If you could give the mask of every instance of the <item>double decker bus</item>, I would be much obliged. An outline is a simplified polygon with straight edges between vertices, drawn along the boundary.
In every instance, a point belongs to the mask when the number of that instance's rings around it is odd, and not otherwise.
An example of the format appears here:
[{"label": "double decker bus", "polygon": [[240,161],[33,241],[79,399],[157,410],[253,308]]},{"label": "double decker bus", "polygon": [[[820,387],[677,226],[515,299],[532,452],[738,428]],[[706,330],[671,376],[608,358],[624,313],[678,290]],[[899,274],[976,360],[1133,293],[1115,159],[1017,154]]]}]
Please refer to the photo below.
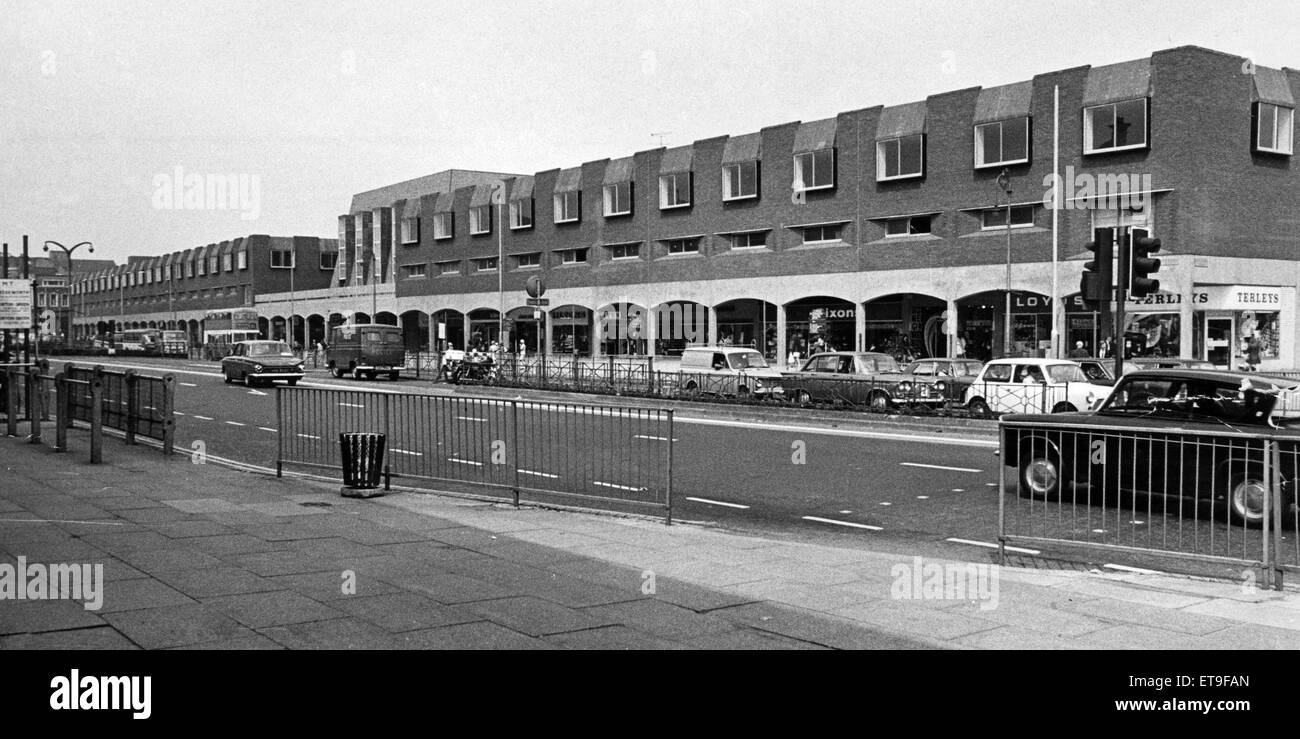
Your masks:
[{"label": "double decker bus", "polygon": [[204,357],[210,360],[219,360],[230,354],[233,345],[241,341],[261,339],[258,323],[258,312],[254,309],[244,308],[240,309],[217,310],[209,311],[205,314],[203,335],[204,345]]}]

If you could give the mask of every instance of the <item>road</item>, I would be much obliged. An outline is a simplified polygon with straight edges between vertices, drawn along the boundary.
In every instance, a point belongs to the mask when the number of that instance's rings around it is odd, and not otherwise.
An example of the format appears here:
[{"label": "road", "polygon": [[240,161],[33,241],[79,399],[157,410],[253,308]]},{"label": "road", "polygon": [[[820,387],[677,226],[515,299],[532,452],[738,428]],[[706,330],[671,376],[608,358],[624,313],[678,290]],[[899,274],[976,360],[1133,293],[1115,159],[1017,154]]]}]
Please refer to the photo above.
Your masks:
[{"label": "road", "polygon": [[[993,429],[969,431],[967,436],[953,437],[899,428],[809,427],[793,420],[742,421],[708,408],[677,413],[674,431],[674,518],[721,525],[729,529],[849,545],[867,540],[876,550],[911,552],[923,541],[928,549],[965,557],[997,541],[999,468]],[[104,365],[176,373],[177,446],[253,465],[274,468],[278,443],[274,389],[224,385],[216,363],[125,358]],[[565,419],[557,439],[538,429],[556,428],[553,419],[524,423],[526,437],[548,439],[522,468],[529,479],[607,494],[638,487],[656,474],[662,457],[640,450],[662,444],[662,431],[647,430],[613,445],[609,420],[597,414]],[[389,457],[395,470],[510,484],[489,462],[492,441],[506,435],[502,401],[463,401],[452,414],[406,418],[393,425],[418,429],[442,423],[442,431],[394,432]],[[332,420],[316,428],[296,428],[285,444],[314,450],[333,466],[336,431],[375,424],[364,419],[376,396],[330,399]],[[1090,515],[1060,515],[1035,529],[1034,534],[1069,539],[1084,533],[1095,539],[1123,543],[1122,536],[1147,525],[1138,513],[1111,521]],[[476,390],[412,381],[339,381],[311,369],[299,387],[465,398]],[[1104,561],[1143,566],[1143,557],[1107,554]],[[1012,499],[1011,514],[1024,513],[1032,503]]]}]

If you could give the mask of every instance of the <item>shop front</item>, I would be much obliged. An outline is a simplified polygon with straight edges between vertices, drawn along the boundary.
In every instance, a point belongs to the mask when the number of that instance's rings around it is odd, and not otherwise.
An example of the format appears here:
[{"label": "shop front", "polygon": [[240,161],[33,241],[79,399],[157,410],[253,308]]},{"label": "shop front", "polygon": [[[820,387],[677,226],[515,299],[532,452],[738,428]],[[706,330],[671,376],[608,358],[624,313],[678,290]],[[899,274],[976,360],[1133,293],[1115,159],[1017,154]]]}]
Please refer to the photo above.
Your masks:
[{"label": "shop front", "polygon": [[852,302],[823,297],[798,300],[786,305],[787,355],[796,351],[805,358],[816,352],[825,351],[851,350],[855,349],[856,310]]},{"label": "shop front", "polygon": [[920,294],[896,294],[869,301],[864,306],[864,346],[869,349],[907,357],[947,357],[947,336],[943,333],[946,302],[938,298]]},{"label": "shop front", "polygon": [[[1006,291],[989,291],[958,299],[958,337],[967,357],[983,361],[1007,355],[1005,337],[1007,328]],[[1052,315],[1051,299],[1044,295],[1023,291],[1014,291],[1011,297],[1010,327],[1011,333],[1009,356],[1046,356],[1051,347]]]},{"label": "shop front", "polygon": [[1273,286],[1197,285],[1192,294],[1194,356],[1225,368],[1274,370],[1289,369],[1294,365],[1293,347],[1287,332],[1293,331],[1295,302],[1295,288]]},{"label": "shop front", "polygon": [[564,305],[549,310],[549,323],[551,334],[551,352],[559,354],[589,354],[591,350],[591,338],[592,312],[587,308],[576,305]]},{"label": "shop front", "polygon": [[763,353],[769,361],[776,360],[777,342],[777,305],[768,302],[750,299],[740,299],[716,305],[715,314],[718,325],[718,343],[751,347]]},{"label": "shop front", "polygon": [[[519,307],[507,312],[507,322],[512,338],[512,346],[506,347],[508,351],[518,353],[522,350],[523,354],[538,354],[543,352],[542,341],[545,334],[545,312],[538,307]],[[519,342],[523,342],[522,348]]]}]

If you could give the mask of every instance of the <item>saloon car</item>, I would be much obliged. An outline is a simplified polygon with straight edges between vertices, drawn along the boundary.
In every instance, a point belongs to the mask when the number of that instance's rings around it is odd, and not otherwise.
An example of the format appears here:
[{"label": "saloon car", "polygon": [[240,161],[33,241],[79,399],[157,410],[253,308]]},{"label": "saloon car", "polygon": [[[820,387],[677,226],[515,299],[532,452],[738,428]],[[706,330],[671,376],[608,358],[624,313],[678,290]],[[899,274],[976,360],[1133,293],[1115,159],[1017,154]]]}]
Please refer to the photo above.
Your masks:
[{"label": "saloon car", "polygon": [[884,353],[840,351],[819,353],[811,356],[799,371],[785,373],[786,397],[799,404],[815,402],[868,406],[873,410],[884,411],[900,404],[940,405],[947,399],[937,379],[903,373],[894,357]]},{"label": "saloon car", "polygon": [[1213,370],[1218,369],[1213,362],[1189,358],[1157,357],[1133,357],[1128,361],[1143,369],[1162,368],[1180,368],[1204,370]]},{"label": "saloon car", "polygon": [[963,403],[972,415],[979,416],[1000,415],[1006,413],[1046,412],[1057,413],[1091,409],[1112,390],[1109,386],[1095,382],[1088,377],[1078,363],[1071,360],[1036,358],[1003,358],[989,361],[965,392]]},{"label": "saloon car", "polygon": [[242,382],[249,387],[262,383],[271,384],[277,380],[284,380],[292,387],[304,376],[303,361],[293,353],[284,341],[239,341],[232,346],[231,354],[221,359],[221,369],[226,383]]},{"label": "saloon car", "polygon": [[959,403],[967,388],[978,375],[983,365],[979,360],[960,358],[926,358],[912,361],[901,370],[903,374],[913,375],[919,380],[932,381],[935,388],[947,398]]},{"label": "saloon car", "polygon": [[[1155,369],[1126,373],[1097,411],[1060,414],[1013,414],[1002,417],[1004,464],[1017,470],[1019,492],[1023,497],[1056,499],[1068,488],[1088,490],[1073,494],[1074,501],[1107,501],[1126,495],[1146,498],[1140,507],[1198,516],[1204,506],[1224,508],[1233,521],[1252,526],[1260,525],[1265,517],[1265,500],[1271,488],[1269,470],[1276,470],[1283,514],[1293,516],[1300,440],[1300,396],[1295,382],[1251,373],[1178,369]],[[1265,442],[1275,443],[1278,455],[1265,458]]]}]

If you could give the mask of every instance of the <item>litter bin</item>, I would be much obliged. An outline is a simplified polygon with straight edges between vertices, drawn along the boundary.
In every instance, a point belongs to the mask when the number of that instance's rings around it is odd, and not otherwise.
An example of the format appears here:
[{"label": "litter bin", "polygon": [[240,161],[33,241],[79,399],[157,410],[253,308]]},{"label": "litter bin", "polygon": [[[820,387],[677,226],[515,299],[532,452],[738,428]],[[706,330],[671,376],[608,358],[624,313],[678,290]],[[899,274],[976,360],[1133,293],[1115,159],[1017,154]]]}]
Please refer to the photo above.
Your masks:
[{"label": "litter bin", "polygon": [[341,490],[342,495],[350,497],[372,497],[383,493],[380,486],[384,471],[384,460],[386,439],[385,434],[352,432],[339,434],[344,486]]}]

